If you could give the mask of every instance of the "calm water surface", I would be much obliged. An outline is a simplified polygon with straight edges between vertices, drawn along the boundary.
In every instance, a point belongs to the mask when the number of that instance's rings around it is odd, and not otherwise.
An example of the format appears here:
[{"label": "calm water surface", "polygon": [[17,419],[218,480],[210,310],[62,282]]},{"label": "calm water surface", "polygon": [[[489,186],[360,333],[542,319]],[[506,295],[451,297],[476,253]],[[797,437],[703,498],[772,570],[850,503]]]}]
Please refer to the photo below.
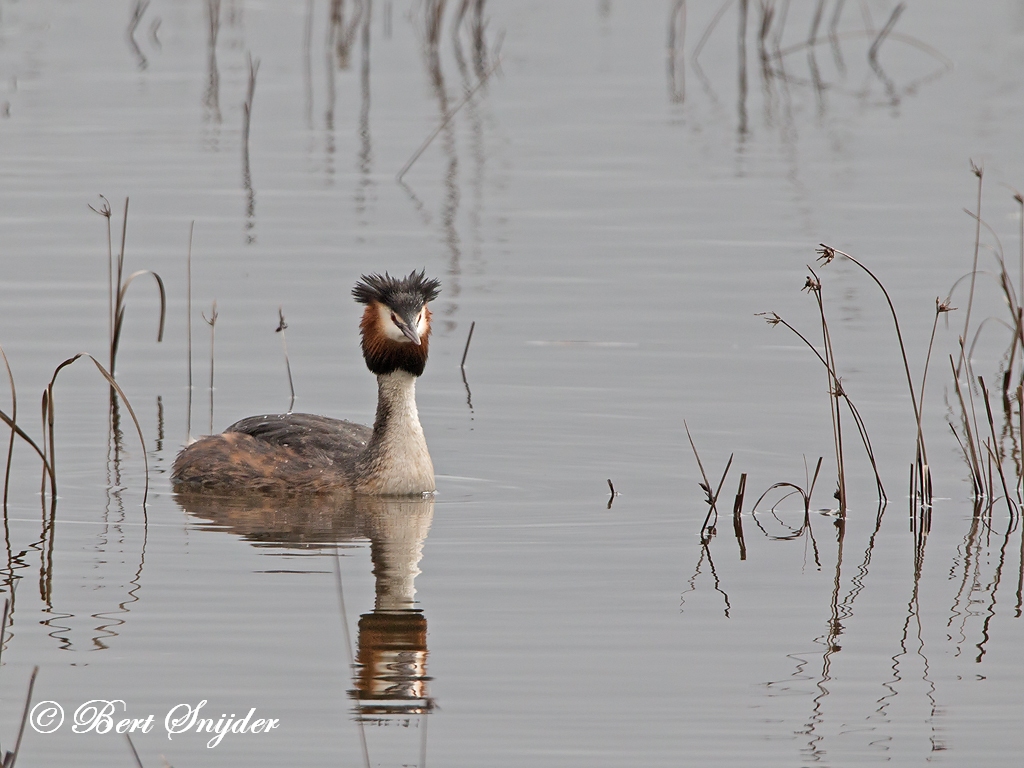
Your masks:
[{"label": "calm water surface", "polygon": [[[157,271],[167,287],[166,337],[157,345],[158,292],[147,275],[130,288],[116,376],[139,418],[152,482],[144,511],[143,448],[123,406],[111,437],[106,385],[86,360],[62,372],[55,385],[58,503],[39,503],[39,459],[19,441],[11,477],[3,590],[14,600],[0,668],[0,746],[13,749],[32,667],[39,666],[32,700],[58,702],[67,720],[50,735],[26,728],[18,765],[134,765],[123,735],[72,732],[75,709],[89,699],[122,700],[117,717],[154,718],[152,732],[132,735],[143,765],[617,766],[622,765],[1012,765],[1022,749],[1022,531],[1001,502],[976,517],[966,468],[946,423],[953,397],[948,362],[964,320],[965,283],[954,294],[952,320],[940,323],[924,414],[937,494],[928,535],[908,516],[906,492],[916,430],[889,316],[877,288],[848,261],[819,269],[842,382],[865,415],[890,503],[880,509],[868,462],[848,445],[850,512],[844,526],[830,510],[836,477],[825,375],[796,337],[753,316],[774,310],[818,342],[817,307],[801,288],[820,241],[865,259],[884,281],[900,311],[912,369],[920,376],[936,299],[972,268],[977,181],[968,160],[984,166],[982,270],[992,271],[998,236],[1015,274],[1020,220],[1012,189],[1024,187],[1024,5],[910,2],[869,59],[894,3],[774,3],[761,60],[762,5],[735,2],[712,27],[718,5],[669,2],[492,2],[468,11],[452,39],[461,3],[174,1],[131,3],[0,2],[0,338],[18,387],[18,423],[39,440],[39,397],[59,362],[82,350],[107,359],[106,221],[88,208],[110,201],[116,251],[125,197],[130,198],[125,269]],[[439,477],[433,502],[186,500],[170,493],[169,466],[188,435],[186,263],[192,221],[193,435],[221,429],[242,416],[288,409],[290,395],[277,311],[284,310],[297,410],[372,421],[375,387],[360,358],[351,286],[362,272],[424,268],[444,282],[419,407]],[[723,510],[747,472],[743,549],[724,517],[706,547],[699,536],[707,509],[683,419],[716,486],[731,453]],[[201,715],[279,719],[270,733],[167,736],[163,717],[177,705],[206,702]],[[752,501],[774,482],[804,484],[819,455],[826,457],[807,519],[795,498],[751,516]],[[1005,344],[995,321],[975,352],[975,371],[996,381]],[[973,324],[1005,311],[994,279],[980,277]],[[258,60],[247,154],[241,137],[251,58]],[[451,111],[457,110],[401,180],[395,175]],[[440,4],[444,12],[435,52],[426,18]],[[214,393],[209,388],[212,302],[216,302]],[[476,322],[463,380],[459,365],[471,323]],[[804,46],[821,7],[817,44]],[[608,478],[620,494],[608,508]]]}]

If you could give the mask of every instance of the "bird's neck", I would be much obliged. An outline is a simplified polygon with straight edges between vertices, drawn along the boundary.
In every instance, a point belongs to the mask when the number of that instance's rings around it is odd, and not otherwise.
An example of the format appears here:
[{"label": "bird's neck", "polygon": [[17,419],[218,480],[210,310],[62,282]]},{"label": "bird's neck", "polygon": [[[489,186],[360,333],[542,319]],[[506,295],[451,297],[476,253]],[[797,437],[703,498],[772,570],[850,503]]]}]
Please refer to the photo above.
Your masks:
[{"label": "bird's neck", "polygon": [[416,376],[400,369],[392,372],[378,375],[378,401],[373,433],[362,462],[360,490],[378,495],[407,495],[434,491],[433,468],[420,422],[415,399]]}]

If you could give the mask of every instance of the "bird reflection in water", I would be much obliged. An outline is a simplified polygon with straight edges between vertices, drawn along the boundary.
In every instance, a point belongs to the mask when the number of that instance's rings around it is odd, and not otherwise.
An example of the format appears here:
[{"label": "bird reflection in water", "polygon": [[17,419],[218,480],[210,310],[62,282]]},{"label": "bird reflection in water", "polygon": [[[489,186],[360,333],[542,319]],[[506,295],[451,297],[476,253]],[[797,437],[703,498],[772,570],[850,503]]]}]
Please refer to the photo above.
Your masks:
[{"label": "bird reflection in water", "polygon": [[[374,610],[359,617],[356,650],[353,658],[345,619],[346,634],[353,671],[353,687],[348,693],[354,702],[353,713],[362,730],[364,723],[411,725],[409,717],[428,714],[434,706],[428,691],[427,660],[427,622],[415,599],[415,577],[420,573],[419,562],[432,519],[434,502],[431,498],[400,499],[375,497],[332,496],[278,497],[252,496],[218,497],[207,494],[177,494],[178,502],[188,514],[207,522],[210,528],[233,533],[257,547],[269,546],[308,549],[334,549],[340,544],[369,540],[375,585]],[[336,571],[341,605],[344,612],[344,595],[340,569]],[[425,720],[419,725],[425,738]]]}]

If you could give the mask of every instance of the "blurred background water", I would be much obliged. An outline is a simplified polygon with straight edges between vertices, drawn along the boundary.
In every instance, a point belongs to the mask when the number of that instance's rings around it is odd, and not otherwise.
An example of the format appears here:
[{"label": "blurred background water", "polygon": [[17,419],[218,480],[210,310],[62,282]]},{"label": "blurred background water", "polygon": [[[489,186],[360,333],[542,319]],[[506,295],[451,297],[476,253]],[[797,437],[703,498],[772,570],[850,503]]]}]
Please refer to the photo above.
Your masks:
[{"label": "blurred background water", "polygon": [[[924,412],[936,496],[928,530],[906,505],[916,428],[889,313],[877,286],[846,260],[818,268],[842,384],[863,412],[890,502],[880,509],[872,473],[856,444],[847,445],[849,516],[838,524],[827,378],[812,353],[783,327],[769,328],[754,313],[776,311],[818,343],[817,305],[800,290],[821,242],[863,259],[885,283],[899,312],[915,380],[923,367],[936,302],[972,267],[978,182],[969,161],[984,168],[983,235],[973,324],[1006,313],[993,271],[998,236],[1015,276],[1024,170],[1024,3],[838,1],[765,3],[308,0],[288,3],[238,0],[63,3],[0,1],[0,338],[18,388],[18,424],[40,440],[38,399],[60,361],[84,350],[107,362],[107,221],[89,209],[109,200],[115,253],[128,197],[125,269],[157,271],[167,288],[167,331],[156,344],[159,296],[148,276],[130,288],[116,376],[139,418],[150,468],[150,497],[144,513],[142,447],[123,406],[111,435],[107,385],[85,360],[63,371],[55,384],[58,503],[39,502],[40,461],[22,441],[16,445],[7,516],[5,591],[14,601],[0,668],[0,746],[13,749],[31,668],[40,666],[32,697],[73,709],[89,699],[124,699],[130,717],[157,716],[154,732],[132,736],[144,765],[463,765],[468,766],[1010,764],[1021,751],[1022,537],[1002,502],[976,515],[966,465],[946,423],[955,411],[948,355],[956,351],[968,292],[960,282],[948,324],[940,320]],[[439,479],[434,503],[360,504],[187,501],[171,494],[168,467],[188,436],[186,269],[192,223],[192,434],[218,431],[244,415],[285,410],[291,400],[277,312],[284,311],[297,410],[372,422],[375,387],[360,358],[352,286],[362,272],[424,269],[444,283],[418,404]],[[26,730],[18,765],[133,765],[123,736],[72,733],[70,720],[53,735]],[[205,700],[206,713],[280,718],[274,732],[228,736],[213,750],[196,733],[167,738],[161,722],[172,706]],[[734,455],[722,496],[730,510],[739,474],[748,473],[742,560],[730,519],[703,541],[706,505],[684,418],[714,486]],[[808,517],[796,498],[752,517],[751,503],[775,481],[805,485],[819,455],[825,457]],[[975,351],[974,370],[996,381],[1007,332],[992,322]],[[216,302],[214,391],[209,390],[212,304]],[[395,177],[437,128],[442,128],[398,182]],[[242,129],[253,70],[248,144]]]}]

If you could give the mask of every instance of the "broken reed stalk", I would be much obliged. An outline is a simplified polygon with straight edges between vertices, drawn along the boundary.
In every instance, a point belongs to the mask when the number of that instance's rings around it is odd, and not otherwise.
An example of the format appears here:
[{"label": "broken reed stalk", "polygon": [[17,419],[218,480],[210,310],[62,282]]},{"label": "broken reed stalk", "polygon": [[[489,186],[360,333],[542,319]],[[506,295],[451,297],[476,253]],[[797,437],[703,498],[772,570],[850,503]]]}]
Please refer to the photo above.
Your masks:
[{"label": "broken reed stalk", "polygon": [[757,313],[771,326],[781,324],[795,334],[815,355],[826,368],[830,375],[830,386],[842,396],[848,407],[856,425],[875,477],[877,489],[881,499],[887,500],[870,439],[866,426],[857,408],[846,392],[834,370],[821,354],[805,336],[776,313]]},{"label": "broken reed stalk", "polygon": [[285,361],[291,396],[288,413],[291,413],[294,405],[295,393],[292,375],[286,341],[285,332],[286,328],[288,327],[283,314],[283,305],[279,309],[279,324],[275,331],[281,334]]},{"label": "broken reed stalk", "polygon": [[[922,488],[931,486],[930,471],[923,434],[921,413],[923,405],[915,391],[906,350],[898,317],[890,295],[881,280],[862,262],[846,253],[820,242],[818,251],[820,261],[827,266],[838,255],[842,255],[854,263],[872,279],[882,292],[885,298],[893,320],[912,404],[917,431],[916,446],[917,455],[915,461],[923,467]],[[930,503],[930,497],[922,497],[924,503]]]},{"label": "broken reed stalk", "polygon": [[710,483],[687,425],[684,419],[684,428],[695,456],[703,481],[700,486],[706,493],[706,502],[710,507],[701,528],[700,535],[705,545],[716,532],[718,513],[716,504],[735,455],[730,455],[721,479],[716,491],[712,491]]},{"label": "broken reed stalk", "polygon": [[475,321],[472,321],[471,324],[470,330],[469,330],[460,365],[460,369],[464,369],[465,364],[467,357],[470,344],[475,326]]},{"label": "broken reed stalk", "polygon": [[51,500],[55,502],[57,495],[55,468],[55,449],[54,434],[55,412],[53,389],[58,375],[61,371],[81,358],[85,358],[92,361],[98,371],[123,401],[135,425],[142,447],[142,455],[144,462],[145,480],[142,506],[145,511],[148,499],[149,479],[148,455],[145,448],[145,442],[139,421],[129,401],[111,373],[106,370],[98,360],[88,353],[79,353],[65,360],[56,367],[49,383],[42,395],[43,439],[43,452],[48,451]]}]

